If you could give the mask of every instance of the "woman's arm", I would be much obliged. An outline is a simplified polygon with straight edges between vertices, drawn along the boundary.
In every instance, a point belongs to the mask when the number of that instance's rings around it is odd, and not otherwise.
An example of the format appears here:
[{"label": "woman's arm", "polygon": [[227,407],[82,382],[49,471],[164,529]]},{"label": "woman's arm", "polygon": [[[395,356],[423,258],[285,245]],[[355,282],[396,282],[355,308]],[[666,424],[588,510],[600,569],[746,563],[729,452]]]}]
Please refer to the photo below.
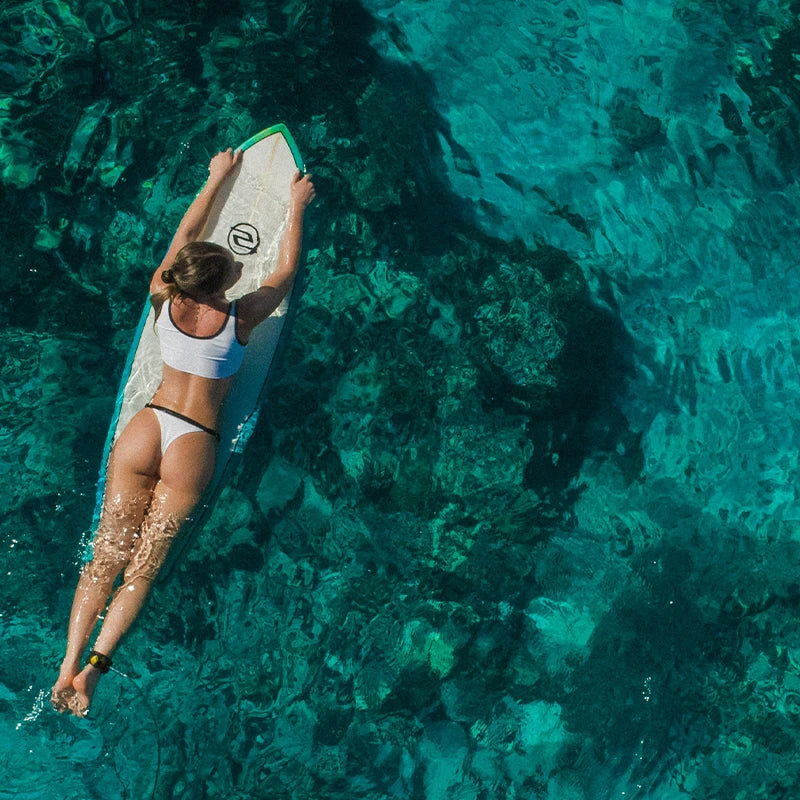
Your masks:
[{"label": "woman's arm", "polygon": [[184,245],[201,237],[210,213],[213,202],[221,186],[229,175],[240,164],[242,152],[238,150],[234,152],[229,148],[216,154],[209,163],[209,178],[184,215],[178,227],[168,250],[161,263],[153,274],[150,285],[150,293],[154,294],[166,287],[161,278],[161,272],[171,266],[177,254]]},{"label": "woman's arm", "polygon": [[276,269],[268,276],[257,290],[242,297],[237,304],[241,335],[246,337],[254,327],[269,317],[287,295],[296,275],[302,250],[303,225],[305,210],[315,197],[315,191],[310,175],[301,176],[299,169],[292,180],[290,206],[287,227],[280,245]]}]

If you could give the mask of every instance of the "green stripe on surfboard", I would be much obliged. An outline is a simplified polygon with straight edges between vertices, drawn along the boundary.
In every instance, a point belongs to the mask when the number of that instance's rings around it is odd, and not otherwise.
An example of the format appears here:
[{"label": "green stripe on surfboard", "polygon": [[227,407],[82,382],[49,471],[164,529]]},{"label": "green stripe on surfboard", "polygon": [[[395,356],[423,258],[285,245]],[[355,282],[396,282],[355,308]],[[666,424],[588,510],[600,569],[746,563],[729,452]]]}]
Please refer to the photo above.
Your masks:
[{"label": "green stripe on surfboard", "polygon": [[305,171],[303,161],[296,144],[292,136],[285,124],[279,123],[263,130],[247,139],[238,149],[243,151],[265,138],[276,133],[281,133],[284,137],[290,149],[296,165],[301,171]]}]

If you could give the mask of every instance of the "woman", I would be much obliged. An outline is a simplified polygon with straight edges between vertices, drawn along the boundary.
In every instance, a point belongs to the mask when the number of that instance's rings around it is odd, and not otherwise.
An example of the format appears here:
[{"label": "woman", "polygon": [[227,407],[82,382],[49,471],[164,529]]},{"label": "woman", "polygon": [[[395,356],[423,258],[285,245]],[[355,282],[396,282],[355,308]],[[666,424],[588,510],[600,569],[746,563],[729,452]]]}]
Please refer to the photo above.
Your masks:
[{"label": "woman", "polygon": [[[218,190],[241,160],[241,152],[228,149],[211,158],[208,181],[187,211],[162,262],[150,281],[150,295],[156,314],[163,364],[162,381],[150,403],[133,417],[119,437],[110,457],[101,518],[93,542],[92,557],[81,572],[70,616],[66,654],[51,694],[56,710],[85,717],[98,680],[111,666],[111,655],[138,614],[170,546],[213,475],[219,413],[234,374],[240,365],[251,331],[277,308],[292,285],[300,260],[304,212],[316,194],[309,175],[294,174],[288,223],[279,254],[277,267],[258,289],[229,304],[224,294],[240,278],[242,266],[225,247],[199,241]],[[80,659],[120,572],[124,581],[112,599],[87,664],[81,670]]]}]

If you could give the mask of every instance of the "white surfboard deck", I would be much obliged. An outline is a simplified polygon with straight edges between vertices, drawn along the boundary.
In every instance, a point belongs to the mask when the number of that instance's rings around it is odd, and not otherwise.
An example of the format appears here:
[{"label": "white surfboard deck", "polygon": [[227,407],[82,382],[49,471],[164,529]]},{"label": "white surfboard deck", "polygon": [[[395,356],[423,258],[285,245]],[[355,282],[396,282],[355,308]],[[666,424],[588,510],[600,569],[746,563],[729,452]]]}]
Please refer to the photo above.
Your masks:
[{"label": "white surfboard deck", "polygon": [[[227,293],[228,299],[233,300],[257,288],[276,266],[279,247],[288,217],[291,181],[296,169],[302,169],[302,161],[290,133],[283,125],[276,125],[257,134],[241,145],[242,163],[221,188],[213,206],[202,239],[220,244],[231,250],[243,265],[241,278]],[[275,312],[252,332],[241,367],[234,377],[221,413],[215,473],[200,504],[175,543],[160,577],[166,577],[220,491],[234,455],[241,453],[255,426],[271,368],[291,303],[291,291]],[[107,464],[114,442],[131,418],[151,400],[161,380],[162,363],[157,335],[154,326],[154,313],[148,300],[137,330],[125,368],[107,440],[101,468],[93,529],[99,520],[105,486]]]}]

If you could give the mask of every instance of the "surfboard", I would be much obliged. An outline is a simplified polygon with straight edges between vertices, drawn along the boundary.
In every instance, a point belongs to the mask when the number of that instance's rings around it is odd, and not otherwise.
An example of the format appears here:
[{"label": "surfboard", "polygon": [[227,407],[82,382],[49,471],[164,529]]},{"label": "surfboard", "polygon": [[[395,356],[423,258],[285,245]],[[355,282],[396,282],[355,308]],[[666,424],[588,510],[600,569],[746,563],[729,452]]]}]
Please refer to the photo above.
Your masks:
[{"label": "surfboard", "polygon": [[[291,181],[296,169],[303,169],[303,163],[295,142],[285,125],[279,124],[260,131],[238,147],[243,151],[240,165],[220,188],[201,239],[215,242],[229,248],[243,264],[242,277],[226,295],[230,301],[257,288],[276,266],[279,247],[288,217]],[[234,377],[221,413],[215,473],[200,503],[175,542],[159,576],[160,581],[166,578],[208,514],[245,447],[256,425],[286,322],[292,308],[291,290],[276,311],[252,332],[241,367]],[[96,530],[102,507],[108,461],[115,441],[131,418],[151,400],[161,380],[162,361],[154,323],[154,313],[148,298],[138,324],[124,369],[102,458],[92,530]]]}]

